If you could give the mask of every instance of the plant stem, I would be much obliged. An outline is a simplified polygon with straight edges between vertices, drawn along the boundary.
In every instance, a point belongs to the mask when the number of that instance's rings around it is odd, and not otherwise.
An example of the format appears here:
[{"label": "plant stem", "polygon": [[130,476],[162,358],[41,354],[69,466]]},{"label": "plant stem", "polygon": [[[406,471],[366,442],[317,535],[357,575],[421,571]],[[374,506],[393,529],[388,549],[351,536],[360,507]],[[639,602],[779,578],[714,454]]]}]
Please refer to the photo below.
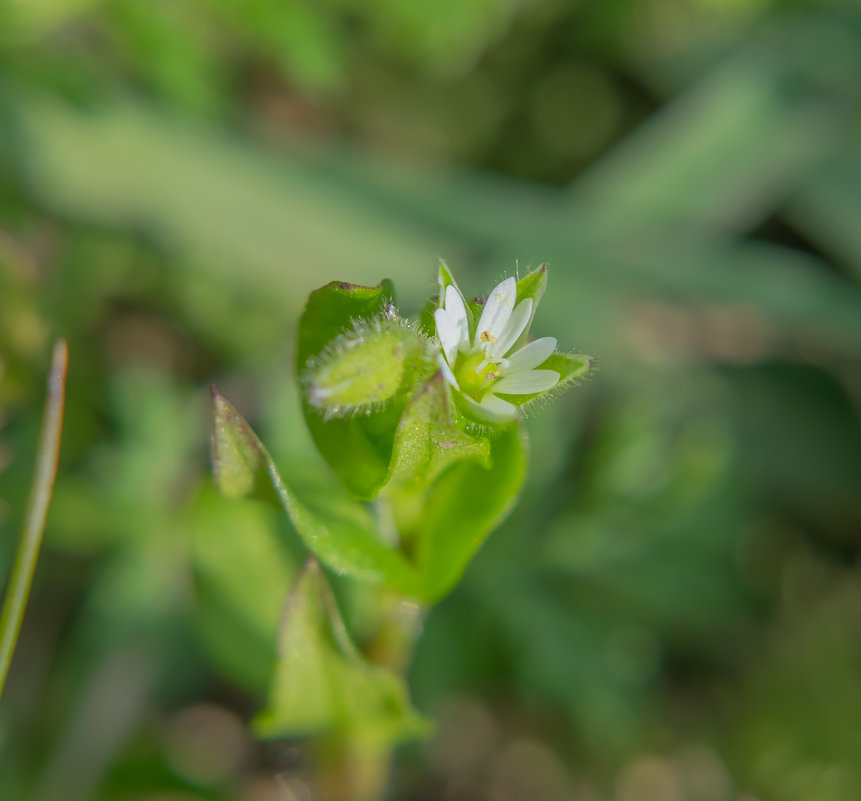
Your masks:
[{"label": "plant stem", "polygon": [[0,622],[0,692],[1,696],[19,634],[31,587],[42,540],[46,516],[56,475],[60,444],[64,406],[65,378],[68,359],[68,351],[65,341],[59,339],[54,346],[48,380],[48,393],[37,452],[34,477],[25,520],[10,576]]},{"label": "plant stem", "polygon": [[[424,611],[417,603],[398,594],[385,591],[381,595],[380,602],[382,619],[380,629],[368,650],[371,661],[403,677],[409,666],[417,639],[422,629]],[[391,771],[394,749],[390,746],[373,746],[369,744],[353,743],[347,755],[347,767],[352,780],[351,793],[345,797],[352,801],[380,801],[391,778]]]}]

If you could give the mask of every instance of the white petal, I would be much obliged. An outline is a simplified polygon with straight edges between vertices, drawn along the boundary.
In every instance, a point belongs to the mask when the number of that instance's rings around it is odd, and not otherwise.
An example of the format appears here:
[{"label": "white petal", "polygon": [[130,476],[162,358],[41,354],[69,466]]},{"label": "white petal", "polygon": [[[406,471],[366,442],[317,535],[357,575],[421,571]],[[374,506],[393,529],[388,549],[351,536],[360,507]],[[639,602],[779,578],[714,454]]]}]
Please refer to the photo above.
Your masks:
[{"label": "white petal", "polygon": [[556,338],[550,337],[544,337],[536,340],[519,349],[508,357],[508,365],[499,371],[502,376],[533,369],[543,363],[555,350],[557,342]]},{"label": "white petal", "polygon": [[560,376],[558,372],[551,370],[529,370],[512,374],[501,379],[493,385],[493,392],[505,394],[528,394],[548,390],[558,383]]},{"label": "white petal", "polygon": [[444,305],[445,310],[451,318],[455,325],[457,330],[458,342],[458,348],[463,351],[469,350],[469,333],[468,318],[465,304],[460,292],[453,285],[449,285],[446,289]]},{"label": "white petal", "polygon": [[434,313],[434,318],[436,326],[436,331],[446,360],[451,364],[456,355],[459,339],[458,329],[450,314],[445,309],[437,309]]},{"label": "white petal", "polygon": [[[499,399],[494,399],[511,406],[511,411],[500,412],[483,404],[478,403],[468,396],[462,393],[458,393],[457,398],[458,405],[467,408],[474,417],[484,422],[491,423],[500,423],[509,422],[517,417],[517,409],[513,405]],[[495,405],[491,402],[491,406]]]},{"label": "white petal", "polygon": [[481,406],[495,414],[505,417],[513,418],[517,416],[517,408],[514,404],[497,397],[493,393],[489,393],[481,400]]},{"label": "white petal", "polygon": [[496,342],[492,344],[488,350],[488,355],[503,357],[514,344],[523,332],[531,317],[533,302],[530,297],[518,303],[514,309],[502,334]]},{"label": "white petal", "polygon": [[499,339],[505,329],[512,312],[516,298],[516,282],[513,277],[509,277],[496,286],[489,295],[481,315],[476,332],[474,346],[484,348],[488,343]]},{"label": "white petal", "polygon": [[459,389],[459,385],[455,376],[451,368],[444,359],[439,359],[439,366],[444,377],[451,385],[457,389]]}]

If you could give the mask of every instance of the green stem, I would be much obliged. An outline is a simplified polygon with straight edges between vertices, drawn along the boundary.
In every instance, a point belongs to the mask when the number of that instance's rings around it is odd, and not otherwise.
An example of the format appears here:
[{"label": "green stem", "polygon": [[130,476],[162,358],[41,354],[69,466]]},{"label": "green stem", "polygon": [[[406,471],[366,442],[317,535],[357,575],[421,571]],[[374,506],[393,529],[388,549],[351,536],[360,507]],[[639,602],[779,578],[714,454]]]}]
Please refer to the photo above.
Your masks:
[{"label": "green stem", "polygon": [[1,697],[18,637],[31,588],[42,539],[46,517],[57,469],[64,406],[65,382],[68,354],[66,343],[59,339],[54,346],[48,382],[48,394],[37,454],[34,480],[28,504],[26,517],[11,573],[0,621],[0,693]]},{"label": "green stem", "polygon": [[[422,624],[423,610],[413,601],[384,590],[380,601],[382,617],[380,629],[368,650],[368,657],[376,664],[381,665],[400,675],[404,675],[408,668]],[[380,801],[390,778],[393,755],[393,747],[368,746],[368,744],[352,743],[348,749],[346,763],[351,786],[346,797],[350,801]]]}]

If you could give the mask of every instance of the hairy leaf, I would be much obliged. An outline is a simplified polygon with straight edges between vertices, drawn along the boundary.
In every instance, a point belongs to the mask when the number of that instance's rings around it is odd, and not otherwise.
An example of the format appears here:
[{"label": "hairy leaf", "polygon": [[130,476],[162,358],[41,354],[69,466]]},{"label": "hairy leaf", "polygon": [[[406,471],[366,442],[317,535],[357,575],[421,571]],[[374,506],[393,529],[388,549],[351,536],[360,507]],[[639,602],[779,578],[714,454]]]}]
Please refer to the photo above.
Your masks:
[{"label": "hairy leaf", "polygon": [[[406,402],[404,397],[393,399],[379,411],[369,415],[327,419],[304,394],[303,410],[308,427],[318,449],[349,492],[359,498],[367,500],[374,498],[388,477],[396,428]],[[393,288],[390,281],[384,281],[376,287],[366,287],[335,281],[312,293],[300,321],[296,362],[297,373],[301,376],[332,341],[346,332],[359,320],[367,321],[384,312],[393,301]]]},{"label": "hairy leaf", "polygon": [[419,588],[415,571],[402,554],[382,542],[371,519],[358,504],[351,515],[331,505],[313,506],[300,500],[283,482],[269,454],[247,423],[230,403],[213,387],[213,459],[216,484],[225,493],[233,496],[248,495],[271,498],[274,493],[307,548],[335,572],[374,582],[383,582],[408,594],[415,594]]}]

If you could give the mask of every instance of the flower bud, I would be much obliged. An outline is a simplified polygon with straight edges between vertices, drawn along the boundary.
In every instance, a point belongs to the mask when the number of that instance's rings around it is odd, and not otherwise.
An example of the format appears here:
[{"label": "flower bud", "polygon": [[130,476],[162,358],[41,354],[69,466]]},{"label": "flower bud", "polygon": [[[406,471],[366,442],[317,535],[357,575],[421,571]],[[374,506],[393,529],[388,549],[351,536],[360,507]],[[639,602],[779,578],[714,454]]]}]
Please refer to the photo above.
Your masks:
[{"label": "flower bud", "polygon": [[304,392],[307,402],[322,413],[325,418],[366,414],[380,408],[391,399],[412,387],[426,374],[428,360],[424,355],[425,348],[422,337],[407,324],[388,313],[377,319],[360,321],[350,330],[332,340],[317,357],[310,359],[303,377]]}]

